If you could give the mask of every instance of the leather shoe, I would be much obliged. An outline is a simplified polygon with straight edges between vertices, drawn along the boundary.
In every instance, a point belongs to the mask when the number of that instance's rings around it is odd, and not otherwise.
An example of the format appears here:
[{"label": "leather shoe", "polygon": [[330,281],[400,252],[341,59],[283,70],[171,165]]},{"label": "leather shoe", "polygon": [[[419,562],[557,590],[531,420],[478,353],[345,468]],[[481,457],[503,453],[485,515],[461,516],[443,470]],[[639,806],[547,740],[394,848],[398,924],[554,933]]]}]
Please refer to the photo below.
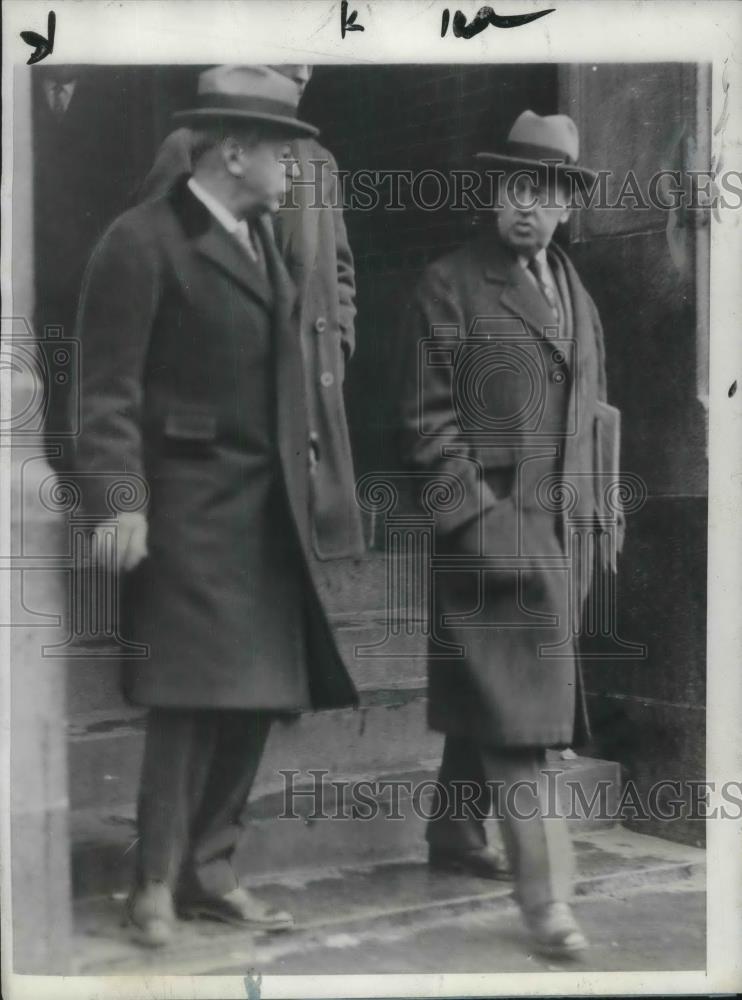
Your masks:
[{"label": "leather shoe", "polygon": [[569,906],[565,903],[551,903],[528,911],[523,911],[523,916],[537,950],[550,957],[565,958],[577,957],[588,948],[588,942],[576,922]]},{"label": "leather shoe", "polygon": [[149,881],[132,891],[127,904],[128,925],[132,928],[132,936],[138,943],[148,947],[161,947],[169,943],[173,936],[175,925],[175,918],[172,895],[169,887],[163,882]]},{"label": "leather shoe", "polygon": [[466,851],[430,846],[428,857],[429,867],[435,870],[463,873],[483,878],[498,880],[511,880],[513,875],[504,854],[488,847]]},{"label": "leather shoe", "polygon": [[248,927],[259,930],[272,931],[281,931],[293,929],[294,923],[293,916],[287,911],[273,909],[242,887],[238,886],[221,896],[195,892],[178,898],[178,914],[187,919],[201,917],[215,920],[239,927]]}]

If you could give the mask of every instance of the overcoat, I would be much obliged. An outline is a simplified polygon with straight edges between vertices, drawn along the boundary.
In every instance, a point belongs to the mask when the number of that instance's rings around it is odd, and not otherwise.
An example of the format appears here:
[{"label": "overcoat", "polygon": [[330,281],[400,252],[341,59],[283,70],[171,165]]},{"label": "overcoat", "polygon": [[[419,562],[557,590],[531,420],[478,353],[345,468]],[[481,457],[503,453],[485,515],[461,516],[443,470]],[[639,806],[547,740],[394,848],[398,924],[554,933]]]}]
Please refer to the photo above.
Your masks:
[{"label": "overcoat", "polygon": [[321,559],[360,556],[364,550],[362,524],[354,493],[355,477],[343,392],[345,367],[355,351],[355,291],[354,264],[344,222],[337,163],[331,153],[313,138],[293,140],[292,149],[300,172],[288,195],[286,206],[277,213],[277,242],[299,293],[300,327],[307,368],[309,415],[318,462],[313,467],[311,486],[312,528],[315,554]]},{"label": "overcoat", "polygon": [[304,359],[299,336],[295,289],[276,250],[269,221],[261,220],[257,227],[266,267],[251,258],[191,193],[183,178],[163,197],[133,208],[113,223],[93,253],[84,285],[78,323],[82,361],[81,427],[76,462],[87,511],[104,515],[113,497],[122,496],[116,480],[148,490],[149,556],[125,579],[123,639],[149,648],[146,659],[129,658],[124,665],[125,691],[134,703],[150,706],[294,710],[356,703],[356,693],[336,645],[314,581],[309,507],[310,446]]},{"label": "overcoat", "polygon": [[605,399],[603,339],[597,310],[564,252],[553,246],[549,251],[553,268],[561,268],[573,312],[571,338],[557,327],[545,298],[519,262],[490,231],[429,266],[414,293],[403,332],[402,441],[407,463],[424,488],[416,493],[435,523],[434,564],[430,589],[429,722],[435,729],[499,746],[558,746],[572,743],[576,720],[582,737],[587,727],[573,627],[589,584],[592,565],[578,541],[594,526],[598,508],[595,480],[598,400]]},{"label": "overcoat", "polygon": [[[314,139],[294,139],[291,146],[299,174],[275,220],[276,242],[297,289],[299,326],[304,355],[312,454],[312,474],[310,482],[311,527],[314,553],[321,560],[360,556],[364,551],[362,523],[354,492],[355,476],[343,392],[345,368],[355,349],[355,292],[354,263],[345,228],[337,165],[333,155]],[[138,195],[141,200],[149,200],[166,192],[180,176],[191,173],[192,131],[181,127],[165,138]]]}]

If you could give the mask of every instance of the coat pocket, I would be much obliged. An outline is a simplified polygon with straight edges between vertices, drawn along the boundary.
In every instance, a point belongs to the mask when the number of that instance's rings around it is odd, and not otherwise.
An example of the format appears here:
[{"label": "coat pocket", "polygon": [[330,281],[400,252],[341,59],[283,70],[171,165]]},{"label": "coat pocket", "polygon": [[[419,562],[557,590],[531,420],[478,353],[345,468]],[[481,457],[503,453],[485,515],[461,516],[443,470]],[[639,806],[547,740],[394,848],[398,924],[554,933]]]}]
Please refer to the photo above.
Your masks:
[{"label": "coat pocket", "polygon": [[201,457],[209,455],[217,438],[217,416],[208,409],[193,407],[171,410],[165,416],[162,427],[163,449],[167,454]]}]

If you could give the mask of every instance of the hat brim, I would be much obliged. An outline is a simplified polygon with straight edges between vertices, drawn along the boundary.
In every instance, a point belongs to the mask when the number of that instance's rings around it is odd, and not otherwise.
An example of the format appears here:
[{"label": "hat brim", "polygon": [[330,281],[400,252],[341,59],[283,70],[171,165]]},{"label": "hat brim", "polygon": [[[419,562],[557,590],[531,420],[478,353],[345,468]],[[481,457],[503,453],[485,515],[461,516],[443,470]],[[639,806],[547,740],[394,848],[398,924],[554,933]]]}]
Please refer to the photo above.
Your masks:
[{"label": "hat brim", "polygon": [[267,113],[219,108],[201,108],[175,112],[172,117],[182,124],[197,126],[220,120],[240,121],[244,123],[267,124],[272,126],[273,130],[285,133],[288,138],[301,137],[313,137],[319,135],[319,129],[311,124],[295,118]]},{"label": "hat brim", "polygon": [[500,165],[511,168],[518,167],[530,170],[545,171],[555,171],[558,176],[579,175],[588,181],[593,181],[598,178],[599,174],[591,169],[564,161],[554,162],[546,162],[540,159],[531,159],[487,152],[479,152],[474,155],[475,161],[489,166]]}]

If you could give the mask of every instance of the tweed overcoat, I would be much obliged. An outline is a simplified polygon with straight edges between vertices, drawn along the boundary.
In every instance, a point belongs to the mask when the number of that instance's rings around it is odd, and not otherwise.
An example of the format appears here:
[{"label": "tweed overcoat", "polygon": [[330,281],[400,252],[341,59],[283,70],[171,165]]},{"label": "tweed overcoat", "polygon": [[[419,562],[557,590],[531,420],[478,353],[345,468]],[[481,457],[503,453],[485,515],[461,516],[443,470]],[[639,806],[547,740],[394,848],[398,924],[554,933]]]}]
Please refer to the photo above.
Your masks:
[{"label": "tweed overcoat", "polygon": [[146,659],[129,658],[124,665],[125,691],[134,703],[152,706],[294,710],[356,703],[356,693],[333,637],[314,579],[309,508],[310,446],[304,358],[299,336],[295,289],[276,249],[269,220],[256,225],[266,266],[252,260],[180,180],[166,195],[132,209],[115,221],[92,254],[83,290],[78,322],[82,361],[82,422],[76,462],[85,504],[90,513],[106,513],[115,480],[143,483],[148,493],[149,555],[124,581],[123,639],[150,648]]},{"label": "tweed overcoat", "polygon": [[587,729],[574,630],[593,566],[574,541],[583,527],[593,527],[598,510],[594,481],[598,400],[605,399],[603,339],[597,310],[565,254],[553,245],[548,252],[567,283],[573,316],[572,337],[556,326],[550,308],[536,284],[491,231],[430,265],[414,293],[403,331],[402,445],[419,501],[435,523],[433,572],[430,583],[429,722],[436,729],[501,747],[570,745],[577,720],[579,740]]},{"label": "tweed overcoat", "polygon": [[[343,392],[345,368],[355,349],[355,286],[353,257],[347,238],[335,159],[316,139],[294,139],[291,146],[299,174],[275,220],[276,242],[298,291],[298,317],[304,355],[311,442],[310,515],[314,554],[321,560],[360,556],[364,549],[361,518],[354,494],[355,476]],[[165,138],[138,196],[145,201],[165,193],[178,177],[191,172],[192,131],[181,127]]]}]

